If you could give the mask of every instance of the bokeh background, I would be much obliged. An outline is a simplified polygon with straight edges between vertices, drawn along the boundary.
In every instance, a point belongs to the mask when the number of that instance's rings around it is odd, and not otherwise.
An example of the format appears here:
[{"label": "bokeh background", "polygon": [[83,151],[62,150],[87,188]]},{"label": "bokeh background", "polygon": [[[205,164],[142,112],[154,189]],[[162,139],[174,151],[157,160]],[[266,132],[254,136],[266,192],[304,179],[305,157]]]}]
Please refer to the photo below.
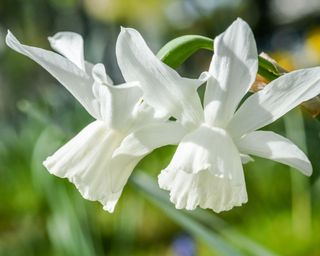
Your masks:
[{"label": "bokeh background", "polygon": [[[120,200],[114,214],[105,213],[99,203],[86,201],[68,181],[51,176],[41,165],[43,160],[90,122],[91,118],[67,91],[37,64],[7,48],[4,39],[8,28],[24,43],[49,49],[47,37],[59,31],[74,31],[82,34],[85,41],[86,59],[92,62],[103,62],[115,83],[123,81],[115,59],[115,42],[121,26],[134,27],[142,33],[152,50],[156,52],[168,41],[181,35],[196,34],[213,37],[223,31],[236,17],[240,16],[250,24],[255,34],[259,51],[267,52],[288,70],[320,65],[320,2],[316,0],[148,0],[141,1],[130,0],[0,0],[0,255],[176,255],[180,256],[203,255],[320,255],[320,122],[301,108],[297,108],[267,128],[289,137],[308,154],[314,167],[314,173],[310,179],[286,166],[255,157],[255,162],[245,165],[245,171],[249,200],[246,205],[220,214],[202,210],[192,212],[178,211],[168,201],[168,194],[157,189],[155,184],[157,174],[167,164],[175,150],[173,146],[158,149],[141,162]],[[178,71],[185,76],[195,77],[208,68],[212,53],[203,50],[191,57]]]}]

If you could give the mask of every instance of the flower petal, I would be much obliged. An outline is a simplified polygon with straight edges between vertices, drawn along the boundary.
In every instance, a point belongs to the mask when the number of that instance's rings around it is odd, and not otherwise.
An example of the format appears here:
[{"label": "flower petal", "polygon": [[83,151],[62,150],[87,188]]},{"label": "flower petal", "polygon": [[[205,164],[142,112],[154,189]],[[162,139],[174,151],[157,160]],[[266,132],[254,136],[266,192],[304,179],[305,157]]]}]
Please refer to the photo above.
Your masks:
[{"label": "flower petal", "polygon": [[255,160],[253,158],[246,154],[241,154],[240,152],[240,156],[242,164],[246,164],[250,162],[252,162]]},{"label": "flower petal", "polygon": [[114,150],[120,143],[122,139],[121,135],[112,130],[109,130],[105,123],[100,121],[95,121],[87,126],[77,135],[63,146],[51,156],[46,159],[43,163],[50,173],[63,178],[68,178],[78,189],[84,198],[94,201],[98,201],[103,205],[105,210],[112,212],[116,203],[120,196],[123,188],[118,184],[124,185],[133,169],[130,164],[132,157],[129,162],[127,159],[112,161],[112,155]]},{"label": "flower petal", "polygon": [[276,120],[301,103],[314,97],[320,93],[320,67],[314,67],[316,68],[303,69],[286,74],[268,84],[265,88],[249,97],[239,108],[228,125],[228,131],[235,137],[240,137],[240,136],[265,126]]},{"label": "flower petal", "polygon": [[210,127],[202,125],[195,131],[186,135],[179,145],[175,154],[171,162],[166,169],[161,172],[158,180],[160,187],[170,191],[170,200],[175,204],[177,208],[185,208],[189,210],[195,209],[198,205],[203,208],[210,208],[217,212],[229,210],[235,206],[239,206],[247,201],[247,196],[243,171],[239,153],[228,134],[223,129]]},{"label": "flower petal", "polygon": [[174,145],[179,143],[186,132],[182,125],[176,122],[167,121],[169,122],[153,123],[144,126],[128,135],[122,142],[119,148],[116,149],[113,156],[121,155],[144,156],[149,153],[153,150],[162,146],[169,145]]},{"label": "flower petal", "polygon": [[[102,63],[98,63],[94,65],[90,63],[86,62],[87,66],[91,65],[90,72],[92,75],[95,81],[100,83],[106,85],[110,86],[114,84],[112,80],[107,74],[105,68],[105,67]],[[88,71],[88,68],[87,69]]]},{"label": "flower petal", "polygon": [[58,80],[61,84],[65,86],[68,91],[76,98],[93,117],[99,118],[93,102],[95,98],[92,91],[93,82],[93,78],[85,72],[77,67],[74,63],[58,54],[53,52],[42,49],[21,44],[11,33],[9,30],[7,35],[6,40],[7,45],[14,50],[30,58],[39,64]]},{"label": "flower petal", "polygon": [[248,134],[240,138],[236,143],[240,151],[246,154],[250,154],[269,159],[288,165],[300,171],[304,174],[308,176],[312,175],[312,167],[310,162],[306,155],[294,144],[289,140],[273,132],[265,131],[256,131]]},{"label": "flower petal", "polygon": [[93,75],[96,82],[94,83],[93,88],[93,92],[96,99],[95,101],[96,107],[98,110],[102,120],[111,128],[123,131],[127,130],[131,128],[136,118],[136,110],[142,103],[142,92],[137,82],[133,82],[115,86],[108,84],[108,80],[105,74],[104,66],[101,64],[96,64],[93,69]]},{"label": "flower petal", "polygon": [[77,66],[81,69],[85,71],[84,56],[83,44],[83,40],[82,36],[76,33],[72,32],[58,32],[53,36],[48,38],[51,48],[53,49],[64,56],[71,61]]},{"label": "flower petal", "polygon": [[171,115],[183,122],[199,123],[203,118],[203,112],[200,100],[196,90],[204,81],[201,79],[191,79],[183,78],[174,70],[159,60],[151,51],[141,36],[136,30],[128,28],[122,28],[117,41],[116,50],[117,58],[119,66],[124,77],[127,82],[138,80],[141,84],[142,89],[144,93],[144,100],[153,107]]},{"label": "flower petal", "polygon": [[255,80],[258,68],[258,57],[256,45],[252,31],[246,22],[239,18],[223,33],[214,39],[214,53],[210,67],[209,72],[213,77],[208,80],[206,89],[204,102],[205,108],[205,116],[206,122],[210,125],[214,125],[220,127],[224,127],[232,117],[240,101],[247,92]]}]

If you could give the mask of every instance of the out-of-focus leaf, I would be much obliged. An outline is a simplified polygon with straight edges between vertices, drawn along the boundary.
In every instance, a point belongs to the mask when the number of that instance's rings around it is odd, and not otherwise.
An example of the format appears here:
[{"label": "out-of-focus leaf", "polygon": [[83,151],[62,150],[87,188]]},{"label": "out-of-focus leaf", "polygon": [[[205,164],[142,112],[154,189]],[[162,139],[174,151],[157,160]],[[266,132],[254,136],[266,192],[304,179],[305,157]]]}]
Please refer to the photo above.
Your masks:
[{"label": "out-of-focus leaf", "polygon": [[213,251],[221,253],[218,255],[249,255],[272,256],[276,255],[233,229],[225,222],[218,217],[203,210],[198,209],[194,211],[176,210],[173,205],[169,200],[166,192],[159,189],[156,183],[146,173],[137,171],[130,179],[131,183],[141,191],[153,203],[161,209],[171,218],[177,223],[184,227],[184,228],[207,244]]},{"label": "out-of-focus leaf", "polygon": [[[293,229],[295,233],[301,239],[311,239],[311,232],[312,228],[311,217],[311,212],[310,181],[309,177],[306,177],[293,168],[290,167],[291,183],[292,205],[292,223]],[[306,132],[304,127],[304,123],[303,116],[299,108],[290,112],[284,116],[284,121],[286,136],[291,140],[308,155],[307,151]]]}]

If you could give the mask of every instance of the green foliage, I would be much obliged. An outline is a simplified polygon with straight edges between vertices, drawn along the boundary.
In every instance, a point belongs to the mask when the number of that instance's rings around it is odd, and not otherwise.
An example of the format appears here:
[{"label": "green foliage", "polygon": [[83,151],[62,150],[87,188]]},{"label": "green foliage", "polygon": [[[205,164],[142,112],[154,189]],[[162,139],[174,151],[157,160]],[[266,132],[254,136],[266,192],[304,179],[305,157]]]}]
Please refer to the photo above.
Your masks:
[{"label": "green foliage", "polygon": [[177,68],[190,57],[194,53],[201,49],[213,50],[213,40],[209,38],[203,36],[195,35],[186,35],[174,39],[170,41],[161,48],[157,54],[158,57],[165,63],[173,68]]},{"label": "green foliage", "polygon": [[[194,53],[201,49],[205,49],[213,51],[213,40],[207,37],[195,35],[186,35],[174,39],[170,41],[160,49],[157,55],[162,61],[173,68],[177,68],[190,57]],[[277,68],[270,62],[263,57],[259,56],[259,64],[258,73],[265,78],[270,81],[274,80],[281,75]]]}]

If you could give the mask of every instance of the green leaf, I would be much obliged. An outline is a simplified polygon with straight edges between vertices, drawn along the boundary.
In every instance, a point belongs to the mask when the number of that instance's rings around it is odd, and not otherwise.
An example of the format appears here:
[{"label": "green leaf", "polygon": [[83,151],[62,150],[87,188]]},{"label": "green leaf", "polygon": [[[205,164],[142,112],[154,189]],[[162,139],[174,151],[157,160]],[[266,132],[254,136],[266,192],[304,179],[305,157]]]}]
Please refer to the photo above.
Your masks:
[{"label": "green leaf", "polygon": [[175,209],[173,204],[168,200],[168,193],[160,189],[154,180],[150,176],[143,172],[135,171],[135,173],[131,176],[130,181],[139,191],[142,191],[144,196],[166,213],[169,217],[188,231],[208,245],[214,252],[219,252],[219,255],[250,255],[271,256],[276,255],[232,228],[224,221],[215,215],[204,210],[198,209],[193,211],[179,210]]},{"label": "green leaf", "polygon": [[[194,53],[201,49],[205,49],[213,51],[213,40],[207,37],[196,35],[186,35],[174,39],[170,41],[165,45],[161,48],[157,55],[162,61],[168,65],[173,68],[177,68],[189,58]],[[277,69],[271,62],[260,56],[259,57],[259,64],[258,73],[266,79],[272,81],[282,75]]]},{"label": "green leaf", "polygon": [[186,35],[177,38],[170,41],[165,45],[161,48],[157,55],[162,61],[168,65],[173,68],[177,68],[184,62],[193,54],[200,49],[213,50],[213,40],[209,38],[203,36],[195,35]]},{"label": "green leaf", "polygon": [[282,75],[275,66],[275,65],[264,58],[260,56],[258,56],[259,65],[258,68],[258,74],[262,76],[268,80],[271,81],[281,76]]}]

